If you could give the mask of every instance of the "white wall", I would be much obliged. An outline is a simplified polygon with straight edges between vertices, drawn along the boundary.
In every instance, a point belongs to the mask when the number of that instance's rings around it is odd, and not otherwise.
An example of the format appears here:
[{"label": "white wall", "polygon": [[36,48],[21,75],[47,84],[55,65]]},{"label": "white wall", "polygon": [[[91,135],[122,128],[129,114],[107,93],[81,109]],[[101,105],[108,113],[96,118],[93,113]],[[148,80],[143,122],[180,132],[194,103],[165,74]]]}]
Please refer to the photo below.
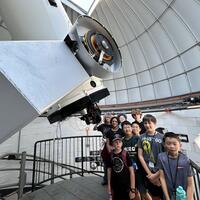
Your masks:
[{"label": "white wall", "polygon": [[[21,137],[19,146],[20,146],[19,152],[21,152],[25,151],[29,154],[33,154],[34,143],[39,140],[42,140],[56,137],[56,132],[58,124],[57,123],[51,124],[50,125],[47,119],[48,118],[44,118],[38,117],[32,122],[21,130]],[[92,131],[93,127],[93,125],[88,126],[82,121],[79,118],[75,117],[71,117],[60,123],[61,127],[62,137],[71,136],[75,136],[86,135],[87,133],[86,131],[89,127],[89,133],[87,134],[100,134],[97,132]],[[0,155],[10,152],[17,152],[18,148],[18,146],[19,132],[1,144],[0,145]],[[57,132],[58,138],[60,133],[58,130]]]}]

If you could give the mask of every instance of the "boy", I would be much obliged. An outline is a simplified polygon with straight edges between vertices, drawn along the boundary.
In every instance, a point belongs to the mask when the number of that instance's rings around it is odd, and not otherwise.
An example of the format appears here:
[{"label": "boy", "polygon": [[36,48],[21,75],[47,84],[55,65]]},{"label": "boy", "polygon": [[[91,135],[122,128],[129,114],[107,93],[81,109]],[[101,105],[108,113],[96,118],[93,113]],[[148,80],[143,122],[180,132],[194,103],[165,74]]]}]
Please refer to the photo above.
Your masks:
[{"label": "boy", "polygon": [[142,180],[141,167],[141,166],[138,159],[137,150],[137,145],[139,138],[139,131],[141,130],[139,125],[138,122],[132,122],[137,124],[137,131],[134,133],[138,132],[134,136],[133,132],[132,125],[129,121],[124,121],[122,125],[123,130],[125,134],[125,136],[123,140],[123,149],[127,151],[128,152],[131,159],[133,168],[134,168],[136,180],[136,189],[137,187],[139,191],[140,192],[136,194],[136,196],[135,200],[139,200],[141,199],[140,195],[141,195],[143,199],[147,199],[148,200],[148,196],[149,196],[144,186],[144,184]]},{"label": "boy", "polygon": [[180,152],[181,145],[180,140],[178,135],[172,132],[167,132],[164,137],[163,139],[167,152],[160,153],[158,157],[158,165],[160,173],[160,179],[163,190],[166,200],[175,200],[176,198],[176,190],[178,186],[182,186],[186,193],[187,197],[188,200],[192,200],[193,198],[193,180],[192,173],[189,160],[188,159],[184,154]]},{"label": "boy", "polygon": [[158,168],[156,167],[157,163],[157,158],[159,153],[163,152],[164,149],[162,144],[163,140],[163,135],[157,132],[156,131],[156,124],[157,120],[156,119],[153,115],[148,114],[144,116],[143,120],[146,131],[145,133],[141,135],[139,140],[138,143],[138,157],[143,168],[143,174],[145,175],[143,178],[145,182],[145,186],[148,190],[154,200],[159,200],[161,199],[163,195],[162,188],[160,187],[159,172]]},{"label": "boy", "polygon": [[112,200],[127,200],[134,199],[136,190],[135,189],[135,176],[134,172],[130,158],[128,154],[125,150],[122,150],[122,139],[121,135],[117,134],[113,137],[112,143],[114,148],[113,152],[111,152],[110,157],[107,164],[108,170],[108,192]]}]

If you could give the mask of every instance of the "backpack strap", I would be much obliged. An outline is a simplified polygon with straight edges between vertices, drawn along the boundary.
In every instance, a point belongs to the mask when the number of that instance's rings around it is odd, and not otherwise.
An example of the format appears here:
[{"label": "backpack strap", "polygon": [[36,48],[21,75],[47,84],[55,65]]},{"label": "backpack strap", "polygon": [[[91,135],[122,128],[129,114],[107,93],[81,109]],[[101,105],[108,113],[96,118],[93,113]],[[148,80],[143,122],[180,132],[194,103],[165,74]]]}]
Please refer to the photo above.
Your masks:
[{"label": "backpack strap", "polygon": [[128,167],[127,162],[127,151],[123,150],[122,151],[122,158],[124,163],[126,167]]}]

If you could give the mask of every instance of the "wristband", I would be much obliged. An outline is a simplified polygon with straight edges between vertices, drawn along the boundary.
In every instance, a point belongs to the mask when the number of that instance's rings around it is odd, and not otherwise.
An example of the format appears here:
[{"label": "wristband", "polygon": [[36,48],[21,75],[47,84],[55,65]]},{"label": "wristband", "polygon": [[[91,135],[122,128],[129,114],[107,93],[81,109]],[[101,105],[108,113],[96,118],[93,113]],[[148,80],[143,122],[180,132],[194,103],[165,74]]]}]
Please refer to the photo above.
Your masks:
[{"label": "wristband", "polygon": [[130,188],[130,192],[132,193],[136,193],[136,189],[134,188]]}]

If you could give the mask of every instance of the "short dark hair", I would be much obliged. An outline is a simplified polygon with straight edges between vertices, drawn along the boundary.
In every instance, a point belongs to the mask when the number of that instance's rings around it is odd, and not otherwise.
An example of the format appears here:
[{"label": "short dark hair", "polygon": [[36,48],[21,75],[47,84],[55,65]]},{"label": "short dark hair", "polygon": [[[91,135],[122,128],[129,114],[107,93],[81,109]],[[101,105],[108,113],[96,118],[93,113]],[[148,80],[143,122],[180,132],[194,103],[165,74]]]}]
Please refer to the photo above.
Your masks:
[{"label": "short dark hair", "polygon": [[119,125],[119,121],[117,117],[115,116],[110,119],[110,123],[112,123],[113,119],[116,119]]},{"label": "short dark hair", "polygon": [[163,138],[163,144],[166,140],[166,138],[174,138],[177,139],[180,143],[181,141],[178,134],[177,134],[173,132],[169,132],[165,133],[165,134]]},{"label": "short dark hair", "polygon": [[137,121],[133,121],[135,122],[132,122],[131,127],[133,124],[137,124],[141,129],[141,124]]},{"label": "short dark hair", "polygon": [[157,121],[156,117],[150,114],[146,114],[143,118],[143,123],[148,122],[153,122],[155,125],[157,122]]},{"label": "short dark hair", "polygon": [[132,126],[130,122],[129,121],[125,121],[123,122],[122,123],[122,130],[124,126],[124,125],[128,125]]}]

